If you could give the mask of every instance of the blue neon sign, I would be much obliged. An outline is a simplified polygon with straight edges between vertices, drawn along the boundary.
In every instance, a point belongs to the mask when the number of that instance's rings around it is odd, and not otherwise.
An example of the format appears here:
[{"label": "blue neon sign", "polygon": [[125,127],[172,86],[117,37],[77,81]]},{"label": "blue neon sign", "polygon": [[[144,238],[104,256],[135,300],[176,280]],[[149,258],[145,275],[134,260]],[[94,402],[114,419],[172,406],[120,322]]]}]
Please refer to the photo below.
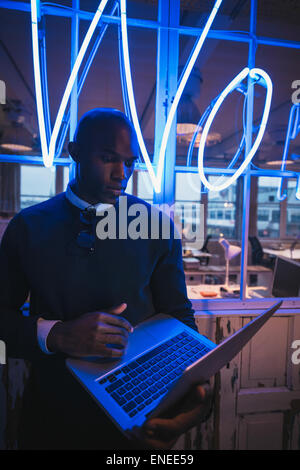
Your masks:
[{"label": "blue neon sign", "polygon": [[[273,89],[272,82],[269,76],[264,70],[256,68],[250,70],[247,66],[234,78],[214,101],[206,116],[207,119],[201,136],[198,153],[198,171],[201,181],[208,190],[220,191],[234,182],[243,172],[250,163],[258,149],[263,137],[269,117]],[[233,91],[239,88],[242,81],[249,77],[254,82],[265,87],[266,91],[265,105],[259,130],[252,146],[241,165],[231,177],[225,181],[221,182],[222,176],[214,185],[209,182],[204,173],[204,151],[207,137],[210,128],[217,113],[220,109],[225,98]],[[131,118],[136,131],[140,149],[154,189],[157,194],[161,191],[161,187],[166,150],[171,128],[179,102],[188,79],[221,5],[223,0],[216,1],[200,36],[195,43],[192,53],[185,67],[182,75],[168,115],[159,151],[157,167],[155,171],[146,148],[138,118],[132,81],[128,40],[127,21],[127,0],[120,0],[121,28],[121,45],[126,92]],[[43,160],[46,167],[52,166],[56,150],[56,144],[72,89],[89,44],[101,17],[108,0],[101,0],[88,29],[73,67],[64,92],[55,121],[51,136],[47,139],[44,110],[38,36],[38,25],[40,10],[40,0],[31,0],[31,13],[33,60],[38,122]],[[300,200],[300,179],[299,177],[297,194]],[[228,167],[232,167],[236,160],[235,156]],[[285,166],[286,155],[282,163],[282,170]],[[243,140],[236,155],[241,151]]]},{"label": "blue neon sign", "polygon": [[57,140],[66,108],[70,97],[75,80],[77,76],[83,59],[94,32],[101,17],[108,0],[101,0],[83,41],[70,75],[59,107],[52,133],[50,138],[50,142],[47,141],[43,100],[41,78],[40,59],[39,55],[38,36],[39,0],[31,0],[31,13],[32,35],[33,56],[34,74],[38,121],[44,166],[51,167],[54,159]]},{"label": "blue neon sign", "polygon": [[204,43],[208,33],[221,5],[223,0],[217,0],[214,6],[201,35],[196,43],[192,54],[186,66],[180,81],[169,112],[162,138],[161,146],[159,152],[157,168],[157,175],[155,173],[146,148],[139,123],[135,102],[133,87],[132,83],[128,43],[127,24],[127,19],[126,0],[120,0],[121,14],[122,49],[127,93],[131,116],[137,135],[140,148],[143,157],[151,179],[155,192],[160,194],[166,148],[171,128],[180,99],[191,72]]},{"label": "blue neon sign", "polygon": [[[273,89],[272,82],[268,74],[261,69],[256,68],[250,69],[246,67],[233,79],[219,96],[212,109],[205,124],[200,140],[198,152],[198,170],[201,181],[209,190],[216,191],[221,191],[229,186],[242,174],[253,158],[260,144],[263,137],[269,116]],[[266,87],[267,91],[264,110],[258,134],[248,154],[241,165],[231,177],[220,183],[222,177],[212,184],[208,181],[204,173],[204,150],[207,137],[208,134],[213,121],[225,98],[235,89],[241,85],[241,83],[248,75],[254,80],[262,79],[261,85]]]},{"label": "blue neon sign", "polygon": [[[286,163],[289,151],[290,141],[296,138],[300,131],[300,104],[294,104],[291,108],[290,112],[288,125],[286,138],[284,148],[282,162],[281,167],[281,171],[285,171]],[[283,190],[283,178],[281,178],[278,189],[277,196],[280,201],[282,201],[286,198],[287,194]],[[297,199],[300,200],[300,174],[297,179],[296,196]]]}]

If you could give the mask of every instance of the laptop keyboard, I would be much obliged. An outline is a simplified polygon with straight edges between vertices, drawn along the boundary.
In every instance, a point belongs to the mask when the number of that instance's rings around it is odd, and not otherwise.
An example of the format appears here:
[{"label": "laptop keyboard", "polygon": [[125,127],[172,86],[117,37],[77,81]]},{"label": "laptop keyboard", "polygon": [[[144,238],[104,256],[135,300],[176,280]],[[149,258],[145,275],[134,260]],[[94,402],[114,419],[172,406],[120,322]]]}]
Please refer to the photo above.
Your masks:
[{"label": "laptop keyboard", "polygon": [[148,352],[142,355],[133,361],[101,379],[99,382],[111,396],[131,418],[140,412],[155,400],[163,396],[188,366],[207,353],[210,349],[194,337],[186,332],[182,332],[169,340]]}]

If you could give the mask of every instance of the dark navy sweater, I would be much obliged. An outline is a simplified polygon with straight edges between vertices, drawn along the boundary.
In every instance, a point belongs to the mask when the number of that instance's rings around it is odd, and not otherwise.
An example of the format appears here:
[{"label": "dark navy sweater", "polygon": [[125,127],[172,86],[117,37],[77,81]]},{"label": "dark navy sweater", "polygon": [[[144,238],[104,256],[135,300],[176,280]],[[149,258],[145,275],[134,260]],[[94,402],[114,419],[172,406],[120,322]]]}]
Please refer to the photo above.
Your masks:
[{"label": "dark navy sweater", "polygon": [[[156,313],[168,313],[195,329],[192,306],[187,297],[181,254],[181,241],[174,237],[174,226],[171,224],[171,237],[167,239],[116,239],[96,240],[94,253],[90,253],[87,249],[79,247],[76,241],[78,233],[84,228],[80,220],[80,209],[70,203],[64,192],[44,202],[21,211],[10,223],[3,237],[0,249],[0,338],[6,342],[8,356],[29,359],[32,364],[32,379],[26,402],[32,428],[39,429],[38,436],[45,434],[45,441],[50,442],[49,433],[59,433],[60,442],[69,433],[76,413],[76,421],[88,435],[82,421],[92,430],[91,418],[96,423],[105,421],[107,429],[111,426],[101,411],[87,404],[87,394],[82,392],[65,368],[63,354],[47,356],[40,350],[37,340],[37,319],[41,317],[48,319],[70,320],[88,312],[97,311],[126,302],[128,307],[122,314],[133,326]],[[145,205],[150,218],[150,205],[138,198],[128,195],[128,206],[137,203]],[[30,317],[21,316],[20,309],[30,294]],[[102,434],[102,446],[110,448]],[[100,219],[96,216],[94,228]],[[33,415],[36,423],[33,427]],[[118,215],[118,202],[116,208]]]}]

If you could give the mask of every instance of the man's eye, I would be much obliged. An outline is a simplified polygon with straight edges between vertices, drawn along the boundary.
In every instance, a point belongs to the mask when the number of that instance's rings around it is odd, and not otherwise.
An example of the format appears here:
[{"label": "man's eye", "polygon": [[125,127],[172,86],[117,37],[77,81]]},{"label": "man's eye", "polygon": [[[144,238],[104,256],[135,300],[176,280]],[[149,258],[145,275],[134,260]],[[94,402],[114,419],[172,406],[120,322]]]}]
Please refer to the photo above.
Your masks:
[{"label": "man's eye", "polygon": [[127,167],[129,167],[133,166],[137,159],[136,158],[132,158],[134,159],[127,160],[125,164],[126,164]]},{"label": "man's eye", "polygon": [[107,163],[113,161],[113,157],[105,155],[102,155],[101,157],[104,163]]}]

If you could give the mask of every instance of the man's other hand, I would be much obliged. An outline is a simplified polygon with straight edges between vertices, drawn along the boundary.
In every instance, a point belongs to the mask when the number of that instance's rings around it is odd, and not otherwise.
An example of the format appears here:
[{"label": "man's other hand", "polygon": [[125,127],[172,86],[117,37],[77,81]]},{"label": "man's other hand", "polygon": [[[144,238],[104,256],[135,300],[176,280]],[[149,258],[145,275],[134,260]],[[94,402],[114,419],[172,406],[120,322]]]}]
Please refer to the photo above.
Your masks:
[{"label": "man's other hand", "polygon": [[61,352],[71,356],[79,357],[96,356],[116,358],[122,357],[127,347],[129,333],[134,330],[128,321],[119,315],[127,308],[127,304],[123,303],[115,307],[101,311],[87,313],[73,320],[62,322],[57,322],[50,331],[47,340],[47,346],[50,351],[55,352]]},{"label": "man's other hand", "polygon": [[212,406],[212,389],[207,383],[203,385],[197,385],[191,388],[181,401],[177,403],[159,417],[150,419],[143,425],[141,438],[146,445],[154,449],[171,449],[181,435],[203,420],[207,417]]}]

